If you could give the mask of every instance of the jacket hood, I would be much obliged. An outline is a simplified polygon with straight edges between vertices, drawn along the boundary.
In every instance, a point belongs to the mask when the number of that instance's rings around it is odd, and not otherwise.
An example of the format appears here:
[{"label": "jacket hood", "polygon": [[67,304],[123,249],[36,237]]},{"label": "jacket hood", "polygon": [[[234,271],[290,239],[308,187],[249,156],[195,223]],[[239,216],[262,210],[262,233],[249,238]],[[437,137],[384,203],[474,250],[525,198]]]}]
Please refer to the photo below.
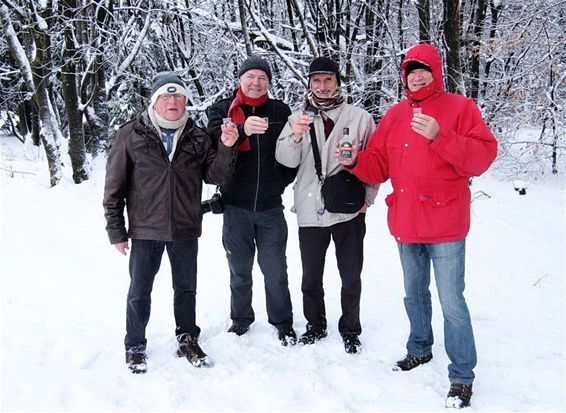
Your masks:
[{"label": "jacket hood", "polygon": [[435,86],[435,92],[441,92],[443,89],[442,62],[441,57],[436,47],[425,43],[421,43],[411,48],[407,53],[404,60],[401,65],[403,83],[407,88],[407,78],[406,67],[412,60],[426,65],[431,68],[431,72],[435,80],[434,82]]}]

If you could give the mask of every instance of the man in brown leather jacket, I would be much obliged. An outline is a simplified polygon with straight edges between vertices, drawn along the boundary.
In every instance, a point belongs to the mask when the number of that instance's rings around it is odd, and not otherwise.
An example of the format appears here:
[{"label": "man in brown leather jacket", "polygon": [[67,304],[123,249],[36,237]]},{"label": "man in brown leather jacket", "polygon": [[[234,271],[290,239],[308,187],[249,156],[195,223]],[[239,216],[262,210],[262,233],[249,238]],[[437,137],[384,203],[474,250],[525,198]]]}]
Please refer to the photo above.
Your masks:
[{"label": "man in brown leather jacket", "polygon": [[[211,362],[198,343],[200,328],[196,325],[195,310],[198,240],[201,233],[202,215],[200,211],[202,183],[222,184],[229,178],[235,166],[236,154],[234,144],[239,136],[235,126],[222,127],[222,134],[217,149],[213,148],[210,137],[189,118],[186,109],[187,92],[185,84],[178,75],[172,72],[161,72],[153,78],[151,101],[148,108],[118,130],[115,142],[108,157],[103,206],[107,223],[106,228],[111,244],[125,256],[129,238],[133,239],[129,266],[131,279],[127,302],[125,348],[127,365],[133,373],[146,373],[146,343],[145,330],[150,317],[151,294],[154,278],[159,269],[163,253],[167,249],[172,273],[174,296],[175,333],[179,344],[178,355],[186,357],[196,367],[210,366]],[[128,224],[127,231],[123,208],[127,208]]]}]

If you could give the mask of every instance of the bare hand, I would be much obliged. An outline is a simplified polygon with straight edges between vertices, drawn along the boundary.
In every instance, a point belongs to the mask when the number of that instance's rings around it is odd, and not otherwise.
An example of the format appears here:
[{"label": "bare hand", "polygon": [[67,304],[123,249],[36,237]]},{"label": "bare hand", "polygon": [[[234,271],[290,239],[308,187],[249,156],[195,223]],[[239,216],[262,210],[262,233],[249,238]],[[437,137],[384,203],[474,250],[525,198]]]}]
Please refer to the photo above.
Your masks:
[{"label": "bare hand", "polygon": [[295,143],[299,143],[302,139],[305,133],[310,132],[310,125],[313,123],[314,119],[313,117],[302,114],[297,117],[293,126],[293,136]]},{"label": "bare hand", "polygon": [[261,118],[257,116],[249,116],[244,124],[244,131],[248,137],[254,134],[264,134],[268,128],[268,122]]},{"label": "bare hand", "polygon": [[428,139],[431,140],[435,139],[440,129],[439,125],[435,118],[421,113],[416,113],[418,114],[414,114],[410,124],[412,129],[416,132]]},{"label": "bare hand", "polygon": [[125,242],[122,242],[114,244],[113,245],[121,254],[126,255],[127,255],[126,252],[129,248],[128,241],[123,241]]},{"label": "bare hand", "polygon": [[352,145],[350,153],[351,153],[351,157],[347,158],[340,156],[340,144],[337,144],[335,148],[335,156],[340,164],[345,166],[349,166],[356,162],[356,159],[359,151],[357,143]]},{"label": "bare hand", "polygon": [[224,145],[228,147],[233,147],[233,146],[238,139],[239,135],[239,133],[237,127],[234,123],[230,123],[230,126],[227,126],[221,125],[222,134],[221,135],[221,140]]}]

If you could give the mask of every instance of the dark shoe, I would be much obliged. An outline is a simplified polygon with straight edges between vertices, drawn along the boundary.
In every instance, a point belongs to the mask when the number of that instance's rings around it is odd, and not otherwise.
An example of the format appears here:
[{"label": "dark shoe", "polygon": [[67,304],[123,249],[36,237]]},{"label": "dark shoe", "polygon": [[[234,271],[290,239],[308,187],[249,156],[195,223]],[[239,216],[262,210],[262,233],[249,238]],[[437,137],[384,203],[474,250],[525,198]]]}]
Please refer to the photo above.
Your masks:
[{"label": "dark shoe", "polygon": [[446,400],[446,408],[456,408],[458,409],[463,408],[470,406],[470,401],[472,394],[472,384],[467,385],[459,383],[452,383]]},{"label": "dark shoe", "polygon": [[397,361],[395,366],[393,367],[393,371],[408,371],[413,369],[418,366],[429,362],[432,358],[432,354],[422,357],[418,357],[408,354],[407,354],[403,360]]},{"label": "dark shoe", "polygon": [[346,334],[342,336],[346,353],[351,354],[355,354],[361,352],[361,343],[357,334]]},{"label": "dark shoe", "polygon": [[307,328],[306,332],[301,335],[298,341],[302,344],[313,344],[323,338],[327,336],[327,332],[326,329],[322,330],[318,330],[313,328],[309,326],[307,326]]},{"label": "dark shoe", "polygon": [[234,333],[239,336],[243,335],[244,334],[249,330],[249,326],[243,326],[236,323],[233,323],[229,329],[228,328],[228,332]]},{"label": "dark shoe", "polygon": [[147,366],[146,362],[147,356],[145,352],[145,345],[137,345],[139,346],[132,347],[126,350],[126,362],[128,367],[133,374],[143,374],[147,372]]},{"label": "dark shoe", "polygon": [[204,352],[201,348],[198,343],[198,336],[191,336],[188,334],[182,334],[176,337],[179,344],[177,352],[177,357],[186,357],[191,364],[196,367],[212,367],[213,364],[209,358]]},{"label": "dark shoe", "polygon": [[282,329],[278,330],[278,337],[280,341],[283,346],[291,345],[295,345],[297,342],[297,337],[295,332],[293,328],[289,328],[285,329]]}]

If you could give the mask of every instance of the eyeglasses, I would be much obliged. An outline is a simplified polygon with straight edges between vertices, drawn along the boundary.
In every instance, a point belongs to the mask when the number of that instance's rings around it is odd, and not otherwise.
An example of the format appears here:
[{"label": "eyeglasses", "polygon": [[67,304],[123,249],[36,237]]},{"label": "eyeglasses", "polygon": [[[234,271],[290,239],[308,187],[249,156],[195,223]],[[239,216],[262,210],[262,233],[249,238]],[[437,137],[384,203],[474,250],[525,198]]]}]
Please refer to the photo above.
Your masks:
[{"label": "eyeglasses", "polygon": [[175,98],[173,99],[178,102],[184,100],[185,98],[185,96],[181,94],[161,94],[158,99],[162,101],[168,101],[171,97]]}]

